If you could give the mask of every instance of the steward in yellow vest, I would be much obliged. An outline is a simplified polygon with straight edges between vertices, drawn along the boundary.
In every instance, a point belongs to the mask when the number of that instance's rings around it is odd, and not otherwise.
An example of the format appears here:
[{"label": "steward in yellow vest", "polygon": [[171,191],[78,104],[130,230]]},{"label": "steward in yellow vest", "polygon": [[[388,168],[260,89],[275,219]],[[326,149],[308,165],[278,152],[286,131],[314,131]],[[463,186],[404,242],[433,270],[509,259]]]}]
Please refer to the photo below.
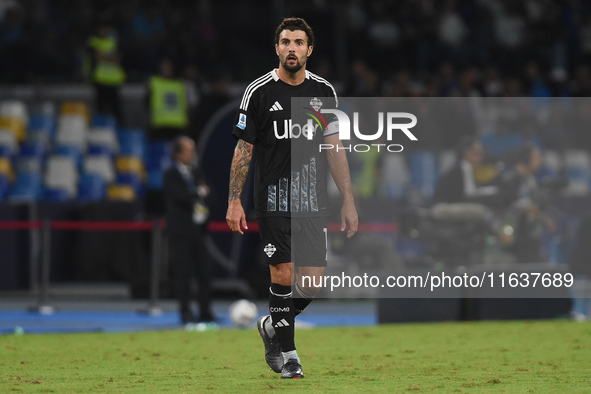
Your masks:
[{"label": "steward in yellow vest", "polygon": [[86,70],[89,78],[95,87],[97,112],[101,114],[111,114],[115,116],[120,124],[121,122],[121,106],[119,88],[126,80],[126,74],[120,63],[120,58],[114,33],[110,27],[103,25],[98,28],[98,34],[89,38],[87,44],[89,55]]},{"label": "steward in yellow vest", "polygon": [[171,140],[177,136],[185,133],[189,123],[189,119],[187,97],[184,83],[182,80],[173,78],[173,66],[169,59],[164,59],[160,65],[160,74],[150,78],[149,83],[149,101],[151,132],[150,139],[158,139]]}]

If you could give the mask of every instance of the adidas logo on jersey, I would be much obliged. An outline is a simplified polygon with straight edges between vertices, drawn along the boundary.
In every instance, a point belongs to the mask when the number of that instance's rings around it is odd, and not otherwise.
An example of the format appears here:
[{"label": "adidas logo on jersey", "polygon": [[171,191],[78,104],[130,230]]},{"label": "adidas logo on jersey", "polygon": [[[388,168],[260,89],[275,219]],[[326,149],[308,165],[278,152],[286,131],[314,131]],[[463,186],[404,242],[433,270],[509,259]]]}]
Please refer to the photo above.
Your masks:
[{"label": "adidas logo on jersey", "polygon": [[282,319],[273,326],[276,327],[286,327],[290,326],[288,322],[284,319]]},{"label": "adidas logo on jersey", "polygon": [[269,111],[278,111],[283,110],[283,108],[276,100],[275,102],[271,108],[270,107]]}]

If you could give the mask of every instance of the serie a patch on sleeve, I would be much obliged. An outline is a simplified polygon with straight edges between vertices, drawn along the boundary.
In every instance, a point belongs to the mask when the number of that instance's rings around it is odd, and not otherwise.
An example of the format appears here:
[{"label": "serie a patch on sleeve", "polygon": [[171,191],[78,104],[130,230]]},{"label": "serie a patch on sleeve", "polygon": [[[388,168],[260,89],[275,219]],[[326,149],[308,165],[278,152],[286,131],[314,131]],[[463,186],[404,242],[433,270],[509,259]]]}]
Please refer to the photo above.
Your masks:
[{"label": "serie a patch on sleeve", "polygon": [[240,114],[239,121],[236,126],[241,129],[244,130],[246,127],[246,115],[244,114]]}]

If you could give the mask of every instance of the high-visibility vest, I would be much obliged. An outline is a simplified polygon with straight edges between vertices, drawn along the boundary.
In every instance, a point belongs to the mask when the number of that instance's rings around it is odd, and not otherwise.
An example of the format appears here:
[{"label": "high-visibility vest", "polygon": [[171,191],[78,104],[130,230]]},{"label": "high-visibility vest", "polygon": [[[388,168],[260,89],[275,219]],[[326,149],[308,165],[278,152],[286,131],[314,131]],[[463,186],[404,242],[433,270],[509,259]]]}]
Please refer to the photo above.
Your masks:
[{"label": "high-visibility vest", "polygon": [[159,76],[155,76],[150,79],[150,89],[151,95],[150,99],[151,119],[151,123],[153,127],[167,127],[182,128],[188,126],[188,108],[186,94],[184,85],[181,81],[173,79],[167,79]]},{"label": "high-visibility vest", "polygon": [[372,149],[368,151],[358,155],[355,157],[362,162],[363,166],[361,172],[355,177],[354,182],[356,189],[360,197],[372,197],[376,189],[376,185],[378,178],[377,164],[381,153],[376,150]]},{"label": "high-visibility vest", "polygon": [[[108,85],[112,86],[121,84],[125,81],[126,77],[125,71],[123,69],[118,63],[98,60],[93,72],[93,81],[102,85]],[[97,51],[103,53],[110,53],[116,51],[117,47],[116,40],[112,37],[95,37],[90,37],[88,45]]]}]

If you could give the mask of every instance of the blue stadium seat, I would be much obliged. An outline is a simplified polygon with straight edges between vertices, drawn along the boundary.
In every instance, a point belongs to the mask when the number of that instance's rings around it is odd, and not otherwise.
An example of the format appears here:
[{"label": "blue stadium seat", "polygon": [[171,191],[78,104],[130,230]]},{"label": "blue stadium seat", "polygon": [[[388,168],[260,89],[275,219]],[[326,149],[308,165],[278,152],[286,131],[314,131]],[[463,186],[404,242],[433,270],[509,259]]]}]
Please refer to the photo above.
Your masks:
[{"label": "blue stadium seat", "polygon": [[68,191],[64,189],[56,188],[57,189],[52,189],[46,188],[44,191],[42,199],[45,201],[50,202],[59,202],[70,201],[72,198]]},{"label": "blue stadium seat", "polygon": [[83,174],[80,179],[78,186],[78,202],[96,202],[104,200],[106,193],[106,183],[102,176],[95,174]]},{"label": "blue stadium seat", "polygon": [[15,184],[8,195],[8,199],[15,201],[27,201],[34,202],[40,200],[43,194],[43,188],[42,175],[34,172],[19,172],[17,175],[17,179]]},{"label": "blue stadium seat", "polygon": [[5,157],[11,160],[13,160],[18,154],[19,147],[14,134],[8,131],[0,130],[0,157]]},{"label": "blue stadium seat", "polygon": [[27,133],[27,142],[32,142],[40,144],[48,148],[50,147],[52,139],[51,133],[47,130],[41,129],[36,130],[32,130]]},{"label": "blue stadium seat", "polygon": [[147,185],[148,189],[153,190],[161,189],[163,188],[164,176],[164,171],[160,169],[152,169],[148,171],[148,178]]},{"label": "blue stadium seat", "polygon": [[428,198],[432,196],[438,181],[439,175],[438,161],[436,155],[432,152],[423,152],[413,152],[408,155],[411,184],[419,190],[424,197]]},{"label": "blue stadium seat", "polygon": [[117,122],[115,117],[111,115],[97,114],[95,114],[92,119],[92,127],[111,127],[114,129],[118,128],[117,127]]},{"label": "blue stadium seat", "polygon": [[120,155],[132,155],[141,157],[144,161],[146,159],[147,151],[147,144],[145,134],[142,129],[122,129],[118,134],[120,150]]},{"label": "blue stadium seat", "polygon": [[485,150],[489,152],[497,159],[501,159],[506,153],[518,148],[524,144],[522,135],[515,132],[511,131],[505,134],[499,134],[492,132],[482,135],[481,141]]},{"label": "blue stadium seat", "polygon": [[172,160],[170,156],[170,143],[166,141],[155,141],[150,143],[148,151],[148,157],[146,161],[146,166],[148,170],[164,170],[172,165]]},{"label": "blue stadium seat", "polygon": [[31,141],[26,141],[21,144],[20,157],[23,158],[36,158],[43,162],[47,154],[47,146],[39,142]]},{"label": "blue stadium seat", "polygon": [[15,153],[14,149],[9,146],[0,144],[0,157],[5,157],[11,160],[14,159],[15,155]]},{"label": "blue stadium seat", "polygon": [[0,201],[3,200],[10,190],[10,181],[8,177],[3,175],[0,175]]},{"label": "blue stadium seat", "polygon": [[34,114],[30,116],[28,129],[31,131],[44,130],[50,133],[51,136],[54,136],[56,127],[56,120],[54,116],[49,114]]},{"label": "blue stadium seat", "polygon": [[135,190],[137,196],[142,197],[144,193],[144,188],[141,177],[139,174],[128,172],[123,173],[118,173],[116,179],[116,184],[126,184],[132,186]]},{"label": "blue stadium seat", "polygon": [[591,192],[591,154],[584,150],[573,150],[575,149],[566,151],[564,156],[565,162],[566,176],[568,180],[568,184],[565,191],[567,195],[571,195],[588,196]]},{"label": "blue stadium seat", "polygon": [[83,155],[79,147],[72,145],[57,145],[54,150],[54,155],[61,156],[70,157],[76,164],[79,169],[81,167]]},{"label": "blue stadium seat", "polygon": [[89,155],[108,156],[112,158],[114,157],[114,153],[112,149],[110,147],[103,145],[96,145],[92,144],[88,146],[87,154]]}]

